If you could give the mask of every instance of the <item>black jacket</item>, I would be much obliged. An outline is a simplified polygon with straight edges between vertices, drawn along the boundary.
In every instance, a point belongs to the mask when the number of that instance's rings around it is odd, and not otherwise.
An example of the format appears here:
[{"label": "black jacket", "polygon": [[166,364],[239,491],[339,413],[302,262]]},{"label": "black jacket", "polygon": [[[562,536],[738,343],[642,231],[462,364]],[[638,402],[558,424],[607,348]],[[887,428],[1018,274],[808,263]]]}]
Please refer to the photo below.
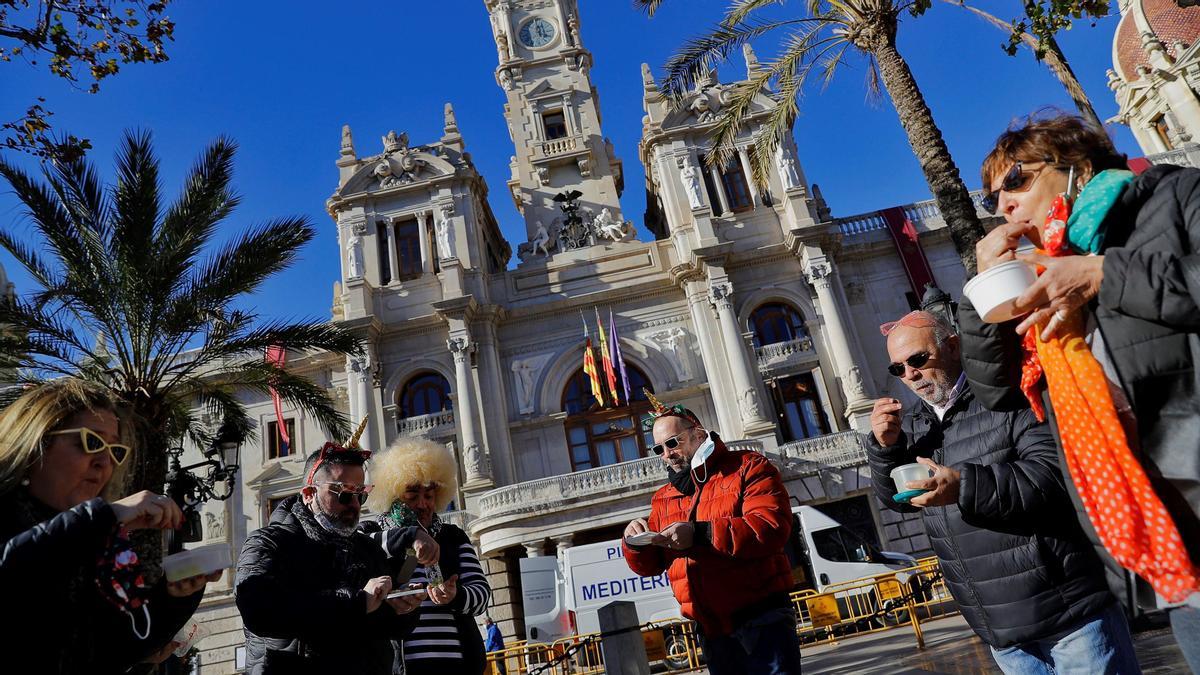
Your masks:
[{"label": "black jacket", "polygon": [[[98,497],[60,513],[34,500],[21,488],[0,498],[0,593],[11,614],[0,636],[5,672],[20,673],[100,674],[121,673],[165,645],[192,615],[204,593],[177,599],[166,593],[165,583],[160,581],[153,589],[147,605],[150,616],[150,632],[146,640],[136,639],[128,615],[115,608],[97,591],[97,564],[118,524],[111,506]],[[138,630],[145,630],[145,617],[138,612]]]},{"label": "black jacket", "polygon": [[[901,439],[893,446],[881,448],[871,433],[866,443],[876,494],[884,506],[900,512],[920,512],[931,544],[940,561],[947,585],[972,629],[988,644],[1002,648],[1053,635],[1099,612],[1114,601],[1104,581],[1102,566],[1075,519],[1058,464],[1054,441],[1047,426],[1038,424],[1029,410],[1003,414],[985,409],[967,387],[941,422],[924,402],[904,414]],[[892,501],[897,489],[889,475],[895,467],[915,461],[921,455],[962,473],[957,504],[919,509]]]},{"label": "black jacket", "polygon": [[384,552],[361,532],[343,538],[324,531],[297,495],[284,500],[272,514],[270,524],[250,534],[237,562],[236,601],[245,626],[248,672],[257,675],[313,675],[342,672],[364,675],[391,675],[394,655],[390,639],[400,639],[412,628],[413,614],[397,616],[386,602],[369,615],[366,611],[366,592],[361,590],[371,578],[391,575]]},{"label": "black jacket", "polygon": [[[1097,323],[1137,419],[1140,460],[1155,489],[1173,517],[1192,558],[1200,560],[1200,382],[1194,365],[1200,355],[1200,184],[1200,171],[1161,164],[1136,177],[1106,217],[1103,278],[1099,295],[1092,304]],[[965,297],[959,309],[964,369],[985,407],[1011,411],[1028,405],[1019,389],[1021,348],[1013,329],[1017,323],[984,324]],[[1090,525],[1072,488],[1079,515],[1091,535]]]}]

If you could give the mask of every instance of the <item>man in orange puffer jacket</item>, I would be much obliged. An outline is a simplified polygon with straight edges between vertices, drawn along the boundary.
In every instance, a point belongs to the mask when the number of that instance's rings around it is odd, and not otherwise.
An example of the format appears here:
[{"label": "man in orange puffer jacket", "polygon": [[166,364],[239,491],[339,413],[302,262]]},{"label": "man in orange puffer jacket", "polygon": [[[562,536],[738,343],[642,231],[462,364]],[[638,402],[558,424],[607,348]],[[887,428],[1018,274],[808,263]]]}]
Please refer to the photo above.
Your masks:
[{"label": "man in orange puffer jacket", "polygon": [[795,613],[787,595],[794,584],[784,547],[792,528],[788,498],[779,473],[765,456],[755,452],[729,450],[716,434],[705,430],[695,414],[679,405],[668,409],[651,397],[655,409],[645,422],[653,424],[654,452],[664,457],[670,481],[654,494],[649,519],[636,519],[625,528],[624,555],[631,570],[642,576],[655,576],[666,570],[683,615],[698,622],[702,630],[701,641],[712,675],[800,674],[801,670]]}]

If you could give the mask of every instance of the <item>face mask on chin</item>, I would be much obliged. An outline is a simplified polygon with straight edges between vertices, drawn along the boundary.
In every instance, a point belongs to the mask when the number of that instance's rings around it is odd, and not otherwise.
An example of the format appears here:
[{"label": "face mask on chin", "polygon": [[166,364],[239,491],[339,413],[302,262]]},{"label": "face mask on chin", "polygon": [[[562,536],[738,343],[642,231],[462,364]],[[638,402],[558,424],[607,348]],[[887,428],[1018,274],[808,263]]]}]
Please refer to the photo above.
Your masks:
[{"label": "face mask on chin", "polygon": [[711,456],[715,448],[715,443],[711,434],[706,432],[706,436],[705,440],[697,449],[693,455],[690,462],[690,468],[693,470],[703,465],[706,460]]}]

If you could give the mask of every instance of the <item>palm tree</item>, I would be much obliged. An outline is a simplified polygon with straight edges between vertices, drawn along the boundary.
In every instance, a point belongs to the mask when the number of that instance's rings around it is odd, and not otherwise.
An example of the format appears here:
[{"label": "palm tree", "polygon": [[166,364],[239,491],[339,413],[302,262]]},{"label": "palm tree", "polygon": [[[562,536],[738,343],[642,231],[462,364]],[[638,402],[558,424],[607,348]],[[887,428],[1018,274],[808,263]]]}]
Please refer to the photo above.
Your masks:
[{"label": "palm tree", "polygon": [[1016,23],[1009,23],[985,11],[966,4],[961,0],[942,0],[947,3],[958,6],[973,13],[980,18],[1013,37],[1011,44],[1004,47],[1010,56],[1015,54],[1017,40],[1031,50],[1039,61],[1043,61],[1063,86],[1074,103],[1081,116],[1097,128],[1102,130],[1103,124],[1069,64],[1058,42],[1052,35],[1041,40],[1026,31],[1013,28]]},{"label": "palm tree", "polygon": [[[806,15],[791,18],[766,20],[756,18],[756,11],[784,0],[735,0],[724,18],[709,34],[689,40],[666,64],[662,90],[672,100],[682,99],[700,76],[747,41],[775,30],[790,30],[779,57],[734,90],[731,101],[722,109],[713,133],[714,151],[709,154],[709,163],[721,167],[731,159],[744,115],[755,95],[775,82],[779,103],[756,138],[751,160],[755,180],[763,184],[773,151],[790,130],[798,111],[798,95],[814,67],[828,83],[849,53],[858,52],[869,59],[868,88],[871,93],[887,90],[936,202],[948,226],[954,244],[969,274],[975,269],[975,243],[984,233],[976,208],[911,71],[897,48],[896,36],[901,14],[922,12],[929,0],[806,0]],[[665,0],[635,0],[635,4],[653,15]]]},{"label": "palm tree", "polygon": [[282,398],[308,412],[335,438],[345,438],[349,425],[322,387],[266,362],[262,355],[271,345],[298,352],[362,353],[356,337],[328,322],[268,320],[231,306],[296,261],[299,249],[316,234],[306,217],[283,218],[245,229],[219,246],[214,241],[218,228],[240,202],[231,187],[235,143],[220,138],[207,147],[187,176],[180,196],[164,209],[158,162],[148,133],[126,133],[116,155],[116,184],[106,188],[86,157],[44,165],[41,181],[0,159],[0,173],[23,204],[39,243],[31,247],[14,235],[15,227],[0,227],[0,244],[29,272],[37,286],[36,292],[0,306],[0,324],[11,328],[0,333],[0,368],[17,368],[26,385],[67,374],[83,377],[106,385],[129,409],[137,451],[129,488],[162,490],[166,475],[168,449],[187,438],[203,448],[213,441],[215,431],[199,421],[203,410],[243,437],[253,436],[255,425],[234,391],[266,393],[273,387]]}]

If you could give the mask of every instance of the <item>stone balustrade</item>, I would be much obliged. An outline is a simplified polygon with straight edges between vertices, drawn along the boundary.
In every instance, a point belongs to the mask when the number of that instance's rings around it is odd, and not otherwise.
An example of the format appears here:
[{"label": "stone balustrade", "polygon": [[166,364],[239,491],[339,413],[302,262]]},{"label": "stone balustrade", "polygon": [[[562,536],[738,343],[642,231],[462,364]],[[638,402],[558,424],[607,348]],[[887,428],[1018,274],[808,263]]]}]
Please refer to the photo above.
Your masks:
[{"label": "stone balustrade", "polygon": [[1200,167],[1200,145],[1190,144],[1182,147],[1164,152],[1146,156],[1146,160],[1153,164],[1171,164],[1186,167]]},{"label": "stone balustrade", "polygon": [[539,142],[536,146],[537,153],[536,154],[538,158],[550,158],[559,155],[573,152],[583,147],[583,136],[570,136],[562,138]]},{"label": "stone balustrade", "polygon": [[816,360],[816,356],[811,338],[804,336],[793,340],[765,345],[755,349],[759,370],[764,371],[780,370],[795,365]]},{"label": "stone balustrade", "polygon": [[466,532],[469,524],[476,517],[471,513],[464,510],[458,510],[439,514],[439,518],[445,523],[449,523],[454,525]]},{"label": "stone balustrade", "polygon": [[452,409],[431,414],[397,419],[397,431],[400,436],[418,436],[432,438],[453,435],[455,431],[455,419]]},{"label": "stone balustrade", "polygon": [[[876,211],[833,220],[842,235],[852,236],[887,229],[887,224],[881,212]],[[942,229],[945,225],[935,201],[931,199],[902,206],[906,216],[910,220],[920,229],[929,230]],[[970,193],[980,219],[992,217],[982,209],[981,203],[984,193],[981,189]]]},{"label": "stone balustrade", "polygon": [[780,469],[787,479],[815,474],[830,469],[838,470],[866,464],[867,459],[863,436],[857,431],[847,431],[791,442],[780,446],[775,453],[768,453],[772,460]]}]

